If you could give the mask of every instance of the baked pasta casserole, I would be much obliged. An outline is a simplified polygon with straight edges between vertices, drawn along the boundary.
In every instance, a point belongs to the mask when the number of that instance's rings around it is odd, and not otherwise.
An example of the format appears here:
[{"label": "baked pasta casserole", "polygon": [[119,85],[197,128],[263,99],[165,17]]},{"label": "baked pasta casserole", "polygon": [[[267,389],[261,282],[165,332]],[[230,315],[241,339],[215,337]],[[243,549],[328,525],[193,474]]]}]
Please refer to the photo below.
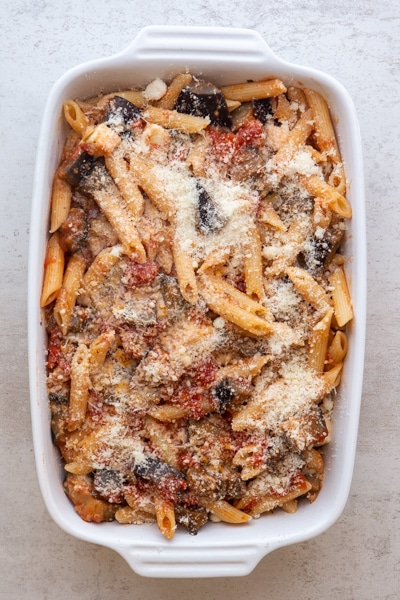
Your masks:
[{"label": "baked pasta casserole", "polygon": [[62,108],[70,129],[54,179],[41,303],[48,335],[47,380],[53,436],[62,456],[65,472],[64,489],[82,520],[96,522],[117,520],[121,524],[157,523],[162,534],[171,539],[178,524],[194,535],[209,520],[240,524],[280,508],[293,514],[300,500],[315,501],[325,477],[322,446],[330,440],[335,396],[347,350],[346,327],[353,317],[341,247],[351,208],[347,200],[345,173],[327,102],[317,91],[286,86],[280,79],[270,79],[221,87],[182,72],[169,83],[157,78],[142,90],[124,90],[94,98],[66,101]]}]

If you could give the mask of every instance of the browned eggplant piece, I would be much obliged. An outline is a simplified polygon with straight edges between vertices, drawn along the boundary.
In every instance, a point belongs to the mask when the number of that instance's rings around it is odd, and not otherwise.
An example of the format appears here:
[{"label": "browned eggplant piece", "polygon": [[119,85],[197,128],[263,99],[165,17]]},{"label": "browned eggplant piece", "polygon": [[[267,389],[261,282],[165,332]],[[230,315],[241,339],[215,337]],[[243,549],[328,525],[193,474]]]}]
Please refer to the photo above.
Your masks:
[{"label": "browned eggplant piece", "polygon": [[230,380],[226,378],[221,381],[213,388],[212,393],[213,397],[218,405],[218,412],[222,413],[225,411],[228,405],[233,399],[235,394],[232,386],[229,381]]},{"label": "browned eggplant piece", "polygon": [[105,120],[105,124],[116,131],[121,134],[126,133],[131,127],[133,123],[141,120],[141,113],[139,108],[133,103],[117,95],[110,101],[108,113]]},{"label": "browned eggplant piece", "polygon": [[230,127],[232,122],[225,98],[222,93],[217,87],[210,83],[193,79],[188,85],[183,88],[179,95],[174,108],[179,112],[201,117],[209,117],[212,123],[217,125]]},{"label": "browned eggplant piece", "polygon": [[114,189],[115,185],[104,164],[102,158],[97,159],[88,154],[86,155],[91,159],[90,168],[80,168],[80,163],[75,166],[75,164],[81,159],[79,158],[72,164],[70,170],[73,169],[75,174],[75,183],[73,185],[79,189],[79,191],[93,196],[95,200],[97,194],[110,189]]},{"label": "browned eggplant piece", "polygon": [[208,521],[208,517],[206,509],[202,507],[189,507],[178,504],[174,507],[176,518],[178,523],[183,525],[188,531],[191,535],[196,535],[200,528]]},{"label": "browned eggplant piece", "polygon": [[315,445],[322,444],[328,434],[326,422],[322,411],[320,407],[314,406],[307,413],[300,415],[295,415],[282,423],[281,428],[285,434],[288,442],[292,447],[298,451],[302,451],[306,448]]},{"label": "browned eggplant piece", "polygon": [[313,275],[318,275],[323,268],[328,264],[330,259],[336,252],[339,246],[344,233],[342,229],[335,227],[326,230],[324,236],[321,238],[313,237],[305,250],[299,258],[301,265]]},{"label": "browned eggplant piece", "polygon": [[253,116],[264,124],[271,120],[272,115],[273,117],[273,112],[270,98],[265,98],[252,101],[253,109]]},{"label": "browned eggplant piece", "polygon": [[86,212],[81,208],[72,207],[70,210],[67,218],[61,225],[59,229],[59,237],[60,245],[65,252],[75,253],[81,248],[86,239],[88,232],[88,224]]},{"label": "browned eggplant piece", "polygon": [[131,466],[131,470],[137,475],[145,479],[153,481],[157,483],[164,478],[172,477],[183,480],[185,479],[184,475],[179,471],[166,463],[157,458],[147,455],[144,460],[138,462],[134,461]]},{"label": "browned eggplant piece", "polygon": [[144,461],[136,462],[135,460],[130,467],[133,473],[153,483],[162,496],[169,501],[175,503],[179,493],[187,489],[187,482],[185,476],[179,471],[168,464],[155,457],[147,455]]},{"label": "browned eggplant piece", "polygon": [[58,393],[50,392],[49,395],[49,399],[50,405],[54,404],[55,405],[63,405],[68,404],[68,398],[66,395]]},{"label": "browned eggplant piece", "polygon": [[264,124],[266,124],[270,121],[273,120],[274,125],[279,127],[283,124],[278,120],[280,119],[273,118],[273,110],[272,105],[271,98],[264,98],[262,99],[252,100],[253,110],[253,116]]},{"label": "browned eggplant piece", "polygon": [[56,393],[49,393],[49,399],[51,415],[51,430],[53,441],[59,444],[65,439],[65,433],[68,421],[69,410],[68,397],[67,395]]},{"label": "browned eggplant piece", "polygon": [[225,489],[220,473],[216,473],[209,470],[204,466],[200,464],[189,468],[187,472],[187,477],[190,491],[199,496],[207,497],[208,499],[217,500],[224,498],[226,496]]},{"label": "browned eggplant piece", "polygon": [[85,180],[93,168],[96,162],[96,158],[85,151],[82,148],[78,147],[72,158],[64,165],[62,170],[65,178],[73,187],[80,188],[81,183]]},{"label": "browned eggplant piece", "polygon": [[198,198],[196,220],[196,225],[198,230],[205,235],[217,232],[219,230],[226,224],[227,220],[226,216],[221,211],[208,193],[199,182],[196,182],[196,186],[198,193]]},{"label": "browned eggplant piece", "polygon": [[123,491],[124,493],[124,485],[126,481],[124,474],[120,471],[105,468],[98,470],[94,473],[93,482],[93,496],[108,501],[108,502],[120,504],[124,498]]}]

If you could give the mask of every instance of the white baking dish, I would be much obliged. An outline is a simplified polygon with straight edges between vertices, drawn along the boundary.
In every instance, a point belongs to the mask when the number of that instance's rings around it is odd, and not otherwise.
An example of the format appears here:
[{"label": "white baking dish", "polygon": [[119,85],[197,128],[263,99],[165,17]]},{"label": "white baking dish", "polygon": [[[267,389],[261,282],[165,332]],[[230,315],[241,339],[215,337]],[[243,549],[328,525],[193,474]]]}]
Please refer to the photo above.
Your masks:
[{"label": "white baking dish", "polygon": [[[279,547],[312,538],[330,527],[342,512],[349,493],[354,462],[362,385],[366,305],[366,255],[362,157],[360,137],[354,106],[347,92],[338,82],[322,72],[285,62],[276,56],[256,32],[243,29],[187,27],[148,27],[143,29],[126,50],[116,55],[81,65],[69,71],[56,82],[50,93],[44,114],[38,147],[33,196],[30,247],[29,290],[29,331],[30,383],[33,435],[38,476],[44,500],[52,517],[65,531],[78,538],[109,547],[120,553],[138,574],[155,577],[198,577],[235,576],[248,574],[266,554]],[[326,450],[326,477],[322,491],[314,504],[301,503],[297,514],[289,515],[281,511],[240,526],[208,523],[194,538],[185,531],[178,531],[171,542],[163,538],[156,526],[121,525],[115,522],[99,524],[86,523],[76,514],[62,487],[63,471],[59,457],[51,438],[45,380],[45,333],[41,321],[39,305],[47,229],[49,204],[52,176],[59,159],[66,132],[61,115],[61,103],[68,98],[84,98],[124,88],[144,86],[157,76],[168,80],[187,68],[192,73],[223,85],[277,76],[292,85],[303,85],[320,91],[328,101],[333,114],[349,183],[348,197],[353,207],[354,216],[349,226],[346,251],[350,259],[348,266],[355,316],[351,331],[350,348],[337,401],[333,441]]]}]

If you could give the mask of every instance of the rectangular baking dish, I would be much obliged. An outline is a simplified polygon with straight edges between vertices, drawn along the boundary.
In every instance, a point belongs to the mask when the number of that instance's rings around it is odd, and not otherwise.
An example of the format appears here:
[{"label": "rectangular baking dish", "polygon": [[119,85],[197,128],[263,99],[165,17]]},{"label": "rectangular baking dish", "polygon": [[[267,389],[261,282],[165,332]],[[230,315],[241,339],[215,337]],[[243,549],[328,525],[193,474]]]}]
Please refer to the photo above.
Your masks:
[{"label": "rectangular baking dish", "polygon": [[[44,500],[51,516],[62,529],[78,538],[114,549],[123,556],[135,572],[150,577],[214,577],[247,575],[268,552],[280,547],[312,538],[329,528],[341,514],[348,497],[354,464],[362,386],[366,304],[366,252],[362,153],[356,113],[351,98],[340,83],[328,75],[313,69],[285,62],[274,54],[259,34],[247,29],[157,26],[144,28],[123,52],[75,67],[57,81],[50,92],[43,116],[38,147],[33,190],[30,247],[28,318],[31,410],[37,472]],[[349,226],[345,251],[349,259],[347,267],[355,315],[350,334],[350,345],[336,406],[333,442],[325,449],[326,475],[322,491],[314,504],[301,503],[297,514],[289,515],[280,511],[242,525],[208,524],[194,537],[183,531],[177,531],[173,541],[163,539],[156,526],[121,525],[117,523],[94,524],[82,522],[62,489],[63,467],[51,438],[45,372],[45,336],[39,305],[45,250],[52,177],[59,160],[67,129],[61,117],[61,107],[64,100],[71,98],[85,98],[121,89],[144,87],[157,76],[167,80],[186,69],[196,75],[220,85],[277,77],[289,85],[310,87],[322,93],[329,103],[335,124],[349,184],[348,195],[354,214]]]}]

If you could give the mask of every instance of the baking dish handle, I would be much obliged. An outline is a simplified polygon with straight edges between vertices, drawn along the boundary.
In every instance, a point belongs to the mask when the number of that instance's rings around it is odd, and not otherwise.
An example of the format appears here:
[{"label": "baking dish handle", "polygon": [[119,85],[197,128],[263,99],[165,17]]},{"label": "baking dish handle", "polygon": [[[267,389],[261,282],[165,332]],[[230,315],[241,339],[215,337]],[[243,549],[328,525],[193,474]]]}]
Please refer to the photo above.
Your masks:
[{"label": "baking dish handle", "polygon": [[133,546],[113,547],[128,563],[135,572],[143,576],[166,578],[196,578],[241,576],[248,575],[265,555],[276,548],[272,546],[268,547],[255,544],[243,544],[237,547],[230,545],[220,545],[212,543],[212,547],[200,547],[194,546],[176,547],[172,545],[167,548],[161,546],[156,553],[154,547]]},{"label": "baking dish handle", "polygon": [[128,46],[121,54],[126,55],[134,55],[141,59],[155,59],[161,55],[164,61],[169,58],[174,61],[179,57],[192,61],[198,59],[202,61],[219,62],[225,58],[231,62],[247,62],[249,58],[258,61],[265,61],[266,58],[273,62],[279,63],[281,62],[258,32],[249,29],[222,27],[191,27],[149,26],[143,28]]}]

